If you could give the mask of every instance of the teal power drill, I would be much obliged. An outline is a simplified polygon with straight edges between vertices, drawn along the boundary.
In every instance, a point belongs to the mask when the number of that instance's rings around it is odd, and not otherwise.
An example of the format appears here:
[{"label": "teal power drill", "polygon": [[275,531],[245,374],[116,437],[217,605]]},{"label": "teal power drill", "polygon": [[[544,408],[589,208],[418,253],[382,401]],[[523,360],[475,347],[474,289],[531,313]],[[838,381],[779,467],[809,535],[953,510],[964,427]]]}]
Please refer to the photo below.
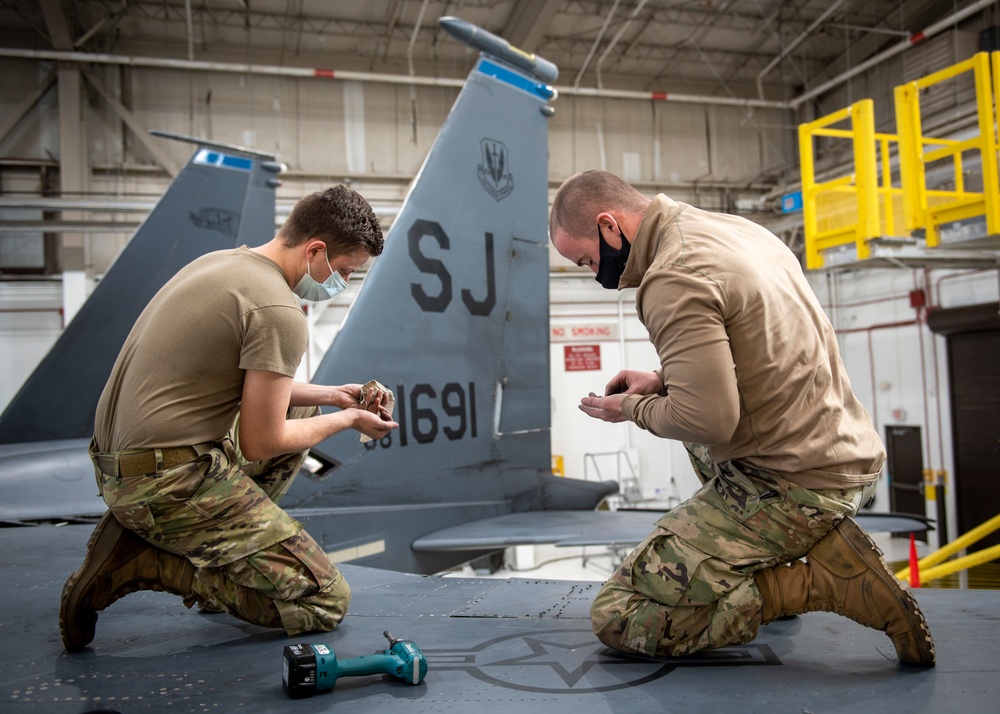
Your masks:
[{"label": "teal power drill", "polygon": [[389,648],[374,654],[340,661],[330,648],[323,644],[298,644],[286,646],[283,653],[282,684],[289,697],[295,699],[309,697],[318,692],[332,689],[339,677],[381,674],[387,674],[409,684],[421,684],[427,672],[427,663],[421,651],[413,642],[397,640],[387,630],[383,634],[389,642]]}]

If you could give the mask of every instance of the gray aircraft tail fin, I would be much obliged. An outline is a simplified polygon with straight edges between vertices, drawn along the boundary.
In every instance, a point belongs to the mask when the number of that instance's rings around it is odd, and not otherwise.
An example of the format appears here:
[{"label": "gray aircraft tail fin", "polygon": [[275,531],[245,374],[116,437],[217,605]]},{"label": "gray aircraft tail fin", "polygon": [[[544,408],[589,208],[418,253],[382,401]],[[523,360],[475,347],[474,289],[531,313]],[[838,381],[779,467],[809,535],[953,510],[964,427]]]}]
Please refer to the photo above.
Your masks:
[{"label": "gray aircraft tail fin", "polygon": [[43,360],[31,374],[0,417],[0,444],[87,437],[92,433],[95,409],[101,392],[129,330],[152,296],[183,266],[206,252],[247,244],[255,247],[274,237],[275,192],[281,167],[271,154],[155,131],[158,135],[198,144],[198,149],[167,190]]},{"label": "gray aircraft tail fin", "polygon": [[[546,84],[557,76],[555,67],[462,20],[443,18],[440,22],[451,35],[483,50],[416,178],[388,234],[384,253],[377,259],[340,330],[313,377],[314,383],[341,384],[377,379],[394,391],[399,429],[381,440],[362,445],[356,432],[339,433],[311,450],[325,466],[311,478],[299,478],[282,505],[303,508],[370,506],[384,508],[406,504],[426,506],[424,532],[452,523],[514,511],[594,507],[608,491],[608,485],[578,482],[590,491],[557,488],[551,472],[547,213],[548,207],[547,124],[555,91]],[[431,572],[425,566],[385,562],[385,567]]]}]

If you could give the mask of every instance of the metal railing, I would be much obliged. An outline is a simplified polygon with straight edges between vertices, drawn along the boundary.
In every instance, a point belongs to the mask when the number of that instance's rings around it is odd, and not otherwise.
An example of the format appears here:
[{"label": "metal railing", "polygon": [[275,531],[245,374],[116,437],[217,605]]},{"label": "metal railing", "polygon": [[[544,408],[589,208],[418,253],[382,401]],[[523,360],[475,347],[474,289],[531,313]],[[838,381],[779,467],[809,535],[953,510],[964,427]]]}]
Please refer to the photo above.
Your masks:
[{"label": "metal railing", "polygon": [[[824,251],[853,244],[857,261],[871,257],[870,241],[877,239],[922,237],[928,249],[981,236],[1000,236],[1000,173],[995,98],[1000,98],[1000,52],[980,53],[963,62],[894,88],[897,135],[875,132],[873,100],[865,99],[839,111],[799,126],[799,137],[806,264],[807,269],[823,268],[826,261]],[[924,136],[920,103],[922,93],[951,80],[967,81],[970,72],[975,91],[977,134],[964,139]],[[815,167],[815,141],[819,138],[848,140],[852,172],[818,182]],[[971,186],[967,176],[973,167],[978,167],[982,186]],[[942,240],[942,226],[948,229]]]},{"label": "metal railing", "polygon": [[[895,108],[900,152],[899,157],[904,190],[905,222],[910,230],[925,229],[927,247],[935,247],[941,244],[940,227],[944,224],[984,216],[988,235],[1000,235],[1000,184],[997,157],[996,117],[990,78],[990,54],[981,51],[970,59],[895,88]],[[975,89],[978,135],[961,140],[924,136],[922,131],[920,101],[921,93],[944,82],[957,79],[971,72]],[[969,153],[979,153],[972,160],[981,162],[982,190],[967,190],[965,175]],[[928,188],[927,175],[930,167],[942,167],[948,176],[951,189]],[[1000,52],[993,52],[994,75],[1000,74]],[[994,82],[1000,86],[1000,78],[994,76]]]},{"label": "metal railing", "polygon": [[[1000,529],[1000,515],[997,515],[931,554],[919,560],[917,566],[920,582],[926,582],[1000,558],[1000,544],[992,546],[945,563],[948,558],[981,539]],[[910,568],[905,568],[895,574],[898,579],[910,582]]]},{"label": "metal railing", "polygon": [[[867,259],[870,255],[868,240],[887,235],[897,235],[903,224],[903,187],[898,175],[894,172],[891,157],[899,140],[896,135],[875,132],[874,123],[874,105],[872,99],[864,99],[844,109],[799,126],[799,136],[807,268],[814,269],[824,267],[823,252],[831,248],[854,243],[858,259]],[[818,137],[850,140],[854,169],[853,173],[820,182],[815,179],[814,140]],[[832,128],[843,122],[849,122],[848,128]]]},{"label": "metal railing", "polygon": [[590,480],[590,471],[591,465],[596,473],[598,480],[604,479],[598,461],[598,457],[615,457],[615,471],[614,480],[618,482],[620,487],[619,496],[622,503],[629,504],[641,502],[642,497],[637,468],[632,462],[630,454],[625,449],[611,452],[589,453],[584,453],[584,480]]}]

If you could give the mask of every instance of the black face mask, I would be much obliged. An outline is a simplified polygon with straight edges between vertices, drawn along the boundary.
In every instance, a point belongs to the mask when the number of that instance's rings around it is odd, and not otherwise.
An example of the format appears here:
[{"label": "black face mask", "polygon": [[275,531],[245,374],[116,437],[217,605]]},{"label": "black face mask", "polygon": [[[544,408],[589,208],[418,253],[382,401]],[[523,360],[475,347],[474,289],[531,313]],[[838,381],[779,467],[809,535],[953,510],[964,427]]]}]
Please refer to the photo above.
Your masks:
[{"label": "black face mask", "polygon": [[609,246],[605,241],[599,227],[599,267],[595,278],[605,289],[617,289],[628,259],[630,250],[630,244],[625,238],[624,234],[620,233],[622,240],[622,247],[617,250]]}]

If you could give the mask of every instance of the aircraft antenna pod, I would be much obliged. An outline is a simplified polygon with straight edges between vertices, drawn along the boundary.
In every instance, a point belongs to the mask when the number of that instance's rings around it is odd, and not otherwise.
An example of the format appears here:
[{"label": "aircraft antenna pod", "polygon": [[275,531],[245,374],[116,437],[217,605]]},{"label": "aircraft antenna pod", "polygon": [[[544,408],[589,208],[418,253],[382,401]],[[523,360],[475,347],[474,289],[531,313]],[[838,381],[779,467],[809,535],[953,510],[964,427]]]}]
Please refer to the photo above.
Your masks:
[{"label": "aircraft antenna pod", "polygon": [[456,39],[465,44],[494,56],[532,74],[544,82],[551,83],[557,80],[559,72],[558,67],[546,59],[520,49],[501,38],[468,21],[452,16],[446,16],[439,19],[440,26]]}]

